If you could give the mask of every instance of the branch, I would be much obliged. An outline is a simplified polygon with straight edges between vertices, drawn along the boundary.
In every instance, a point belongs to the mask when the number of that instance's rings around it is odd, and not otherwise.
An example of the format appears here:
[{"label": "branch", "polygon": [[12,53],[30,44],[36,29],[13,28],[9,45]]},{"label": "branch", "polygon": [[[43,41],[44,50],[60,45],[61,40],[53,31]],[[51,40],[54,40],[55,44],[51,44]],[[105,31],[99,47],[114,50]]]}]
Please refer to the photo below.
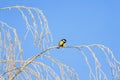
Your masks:
[{"label": "branch", "polygon": [[46,52],[51,51],[49,50],[54,49],[58,47],[59,46],[53,46],[55,47],[51,47],[38,54],[34,56],[28,60],[26,61],[28,62],[24,63],[24,65],[22,67],[18,68],[18,71],[16,73],[11,79],[12,80],[21,72],[22,72],[22,70],[32,62],[37,58],[39,57]]},{"label": "branch", "polygon": [[[119,60],[118,62],[113,55],[113,54],[108,47],[103,46],[105,45],[97,44],[93,44],[91,45],[76,46],[67,46],[62,48],[74,48],[80,51],[80,53],[84,56],[84,60],[85,59],[87,64],[90,71],[89,76],[90,76],[90,80],[92,76],[95,80],[96,78],[96,74],[97,76],[99,72],[100,75],[99,76],[100,78],[102,74],[104,77],[104,79],[108,80],[106,74],[101,68],[100,66],[97,66],[95,64],[96,68],[100,71],[96,73],[94,73],[89,62],[88,58],[85,53],[80,49],[84,48],[82,49],[87,48],[90,52],[92,54],[94,54],[92,56],[95,61],[95,62],[99,63],[97,65],[99,64],[100,65],[100,62],[96,59],[95,55],[96,54],[92,52],[94,51],[91,51],[90,47],[97,47],[101,49],[102,48],[107,50],[107,51],[110,55],[111,57],[112,55],[112,59],[115,60],[113,61],[118,63],[116,64],[113,65],[117,66],[117,64],[119,64]],[[22,67],[18,68],[16,72],[12,77],[10,80],[12,80],[19,74],[23,71],[24,68],[25,70],[26,66],[27,66],[34,61],[34,60],[42,55],[47,52],[53,49],[57,49],[58,46],[55,46],[51,47],[47,49],[42,52],[41,52],[38,54],[34,56],[26,61],[25,62]],[[102,53],[104,53],[106,57],[107,58],[108,58],[110,58],[106,56],[107,55],[109,55],[104,52]],[[107,60],[108,64],[109,63],[108,59]],[[112,53],[109,53],[110,52]]]},{"label": "branch", "polygon": [[[51,51],[49,50],[58,48],[58,46],[54,46],[52,47],[51,47],[36,55],[31,58],[25,63],[24,64],[22,67],[18,68],[18,71],[16,73],[11,79],[12,80],[21,72],[22,72],[23,69],[27,66],[33,61],[37,58],[39,57],[46,52]],[[67,46],[62,48],[77,48],[75,49],[82,48],[86,48],[86,44],[85,46]],[[91,45],[90,44],[90,46],[91,46]]]}]

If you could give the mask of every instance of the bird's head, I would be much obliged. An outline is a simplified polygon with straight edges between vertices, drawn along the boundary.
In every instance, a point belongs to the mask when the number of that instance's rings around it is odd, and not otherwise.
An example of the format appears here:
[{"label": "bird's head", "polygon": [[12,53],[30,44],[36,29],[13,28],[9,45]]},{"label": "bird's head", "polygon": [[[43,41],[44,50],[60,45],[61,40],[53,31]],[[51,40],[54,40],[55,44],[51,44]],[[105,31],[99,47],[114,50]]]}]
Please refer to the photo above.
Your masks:
[{"label": "bird's head", "polygon": [[66,43],[66,39],[62,39],[61,42],[62,40],[65,44]]}]

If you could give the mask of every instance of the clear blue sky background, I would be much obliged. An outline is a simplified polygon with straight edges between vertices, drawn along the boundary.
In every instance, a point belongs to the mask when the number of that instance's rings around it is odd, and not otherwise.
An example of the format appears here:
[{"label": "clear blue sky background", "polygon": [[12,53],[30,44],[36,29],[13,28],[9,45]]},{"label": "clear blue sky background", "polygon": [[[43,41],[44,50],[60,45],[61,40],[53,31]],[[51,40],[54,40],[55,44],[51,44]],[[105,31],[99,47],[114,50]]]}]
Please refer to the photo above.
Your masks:
[{"label": "clear blue sky background", "polygon": [[[47,1],[45,0],[0,0],[0,7],[5,7],[18,5],[25,6],[35,7],[41,9],[45,15],[48,21],[49,27],[52,33],[54,41],[54,45],[57,45],[59,40],[63,38],[67,39],[67,45],[71,46],[80,45],[85,45],[97,43],[106,45],[107,46],[112,50],[115,56],[119,61],[120,59],[120,36],[119,38],[120,32],[120,0],[58,0],[60,1],[52,0]],[[82,64],[79,63],[82,62],[81,55],[78,56],[78,54],[73,54],[77,52],[72,50],[66,49],[60,49],[62,50],[58,50],[57,55],[55,52],[51,54],[53,56],[59,60],[67,65],[72,67],[75,68],[78,73],[82,75],[79,70]],[[8,13],[5,14],[8,16],[1,16],[2,15],[4,14],[0,13],[0,17],[2,17],[0,20],[6,21],[7,20],[10,22],[8,22],[11,26],[15,23],[19,24],[20,25],[16,28],[19,30],[17,30],[20,36],[21,31],[23,30],[20,26],[21,25],[20,22],[14,22],[10,21],[10,19],[6,18],[10,16],[10,15],[11,14],[7,15]],[[32,47],[29,47],[24,45],[25,50],[26,48],[26,52],[30,53],[28,49],[32,49]],[[36,53],[33,53],[29,54],[24,54],[26,55],[25,59],[35,54]],[[17,20],[17,15],[14,14],[14,15],[13,19]],[[84,77],[80,76],[82,77],[82,80],[87,80],[87,79],[84,74]],[[80,71],[85,73],[84,69],[83,67]]]}]

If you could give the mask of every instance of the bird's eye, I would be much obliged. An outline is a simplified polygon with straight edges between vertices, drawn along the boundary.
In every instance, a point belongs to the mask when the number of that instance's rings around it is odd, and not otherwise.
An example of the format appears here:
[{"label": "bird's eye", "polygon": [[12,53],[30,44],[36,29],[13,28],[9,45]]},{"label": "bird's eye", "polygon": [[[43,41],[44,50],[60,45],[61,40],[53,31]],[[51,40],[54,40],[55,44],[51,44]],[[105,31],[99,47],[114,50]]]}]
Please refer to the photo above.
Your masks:
[{"label": "bird's eye", "polygon": [[66,42],[66,40],[64,39],[61,40],[64,42]]}]

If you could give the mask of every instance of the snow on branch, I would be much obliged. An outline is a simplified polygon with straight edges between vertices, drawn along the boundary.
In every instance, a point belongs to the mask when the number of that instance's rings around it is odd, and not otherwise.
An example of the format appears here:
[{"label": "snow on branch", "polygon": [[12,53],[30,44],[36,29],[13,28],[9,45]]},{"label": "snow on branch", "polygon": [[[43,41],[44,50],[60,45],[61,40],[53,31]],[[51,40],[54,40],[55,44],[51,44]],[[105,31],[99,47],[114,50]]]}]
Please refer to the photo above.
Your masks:
[{"label": "snow on branch", "polygon": [[[6,23],[2,21],[0,21],[0,80],[7,80],[5,79],[11,80],[15,80],[13,79],[20,80],[31,80],[35,79],[39,80],[80,80],[81,75],[78,75],[76,71],[71,68],[71,67],[64,64],[60,61],[53,57],[49,55],[42,55],[45,54],[45,53],[54,49],[56,50],[58,46],[52,46],[51,43],[53,42],[52,35],[49,29],[47,20],[43,13],[40,9],[31,7],[19,6],[12,6],[8,7],[0,8],[0,11],[5,10],[9,10],[16,9],[19,11],[25,22],[26,28],[26,32],[24,36],[25,39],[27,39],[28,34],[31,34],[34,40],[34,44],[40,47],[41,50],[42,51],[37,54],[26,60],[24,60],[22,55],[23,53],[22,45],[19,39],[19,37],[17,33],[17,30]],[[101,44],[90,44],[92,45],[73,46],[67,46],[62,48],[67,49],[65,48],[74,49],[72,48],[77,49],[79,54],[77,55],[81,55],[87,65],[89,71],[89,75],[88,76],[89,80],[109,80],[111,76],[112,80],[119,80],[120,78],[120,63],[114,56],[113,52],[107,47]],[[110,73],[108,75],[106,71],[105,71],[103,63],[101,62],[101,58],[96,54],[101,54],[104,58],[104,62],[106,62],[107,68],[108,69]],[[48,64],[44,62],[44,61],[49,60],[51,64]],[[41,55],[44,59],[43,61],[41,59]],[[37,61],[36,59],[40,59],[41,61]],[[91,61],[92,59],[93,61],[93,62]]]},{"label": "snow on branch", "polygon": [[[40,47],[40,49],[44,50],[45,49],[50,46],[51,46],[51,44],[53,41],[52,35],[49,29],[47,20],[43,13],[40,9],[31,7],[19,6],[12,6],[8,7],[0,8],[0,10],[8,10],[17,9],[21,14],[26,24],[26,30],[27,30],[25,35],[24,38],[26,39],[29,33],[31,33],[34,39],[34,44]],[[31,22],[30,20],[31,18]]]}]

